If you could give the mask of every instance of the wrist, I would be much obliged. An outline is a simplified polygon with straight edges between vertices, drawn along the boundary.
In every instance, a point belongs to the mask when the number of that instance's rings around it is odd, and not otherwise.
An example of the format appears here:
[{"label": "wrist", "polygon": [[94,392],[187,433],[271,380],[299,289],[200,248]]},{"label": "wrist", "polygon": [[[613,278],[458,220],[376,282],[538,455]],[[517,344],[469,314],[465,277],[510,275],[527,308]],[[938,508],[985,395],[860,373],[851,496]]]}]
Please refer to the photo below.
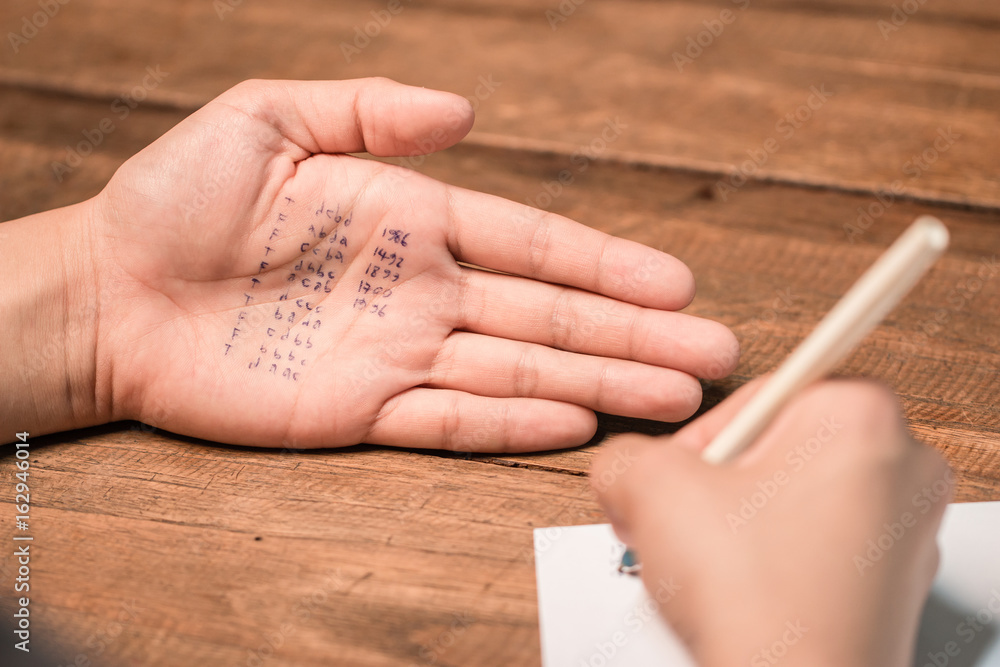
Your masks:
[{"label": "wrist", "polygon": [[13,333],[5,350],[0,353],[0,392],[4,405],[0,420],[0,441],[7,442],[16,430],[42,434],[103,423],[110,416],[110,406],[100,398],[103,388],[96,357],[100,297],[93,251],[94,208],[89,200],[78,204],[2,223],[0,235],[3,251],[0,255],[0,294],[5,328]]}]

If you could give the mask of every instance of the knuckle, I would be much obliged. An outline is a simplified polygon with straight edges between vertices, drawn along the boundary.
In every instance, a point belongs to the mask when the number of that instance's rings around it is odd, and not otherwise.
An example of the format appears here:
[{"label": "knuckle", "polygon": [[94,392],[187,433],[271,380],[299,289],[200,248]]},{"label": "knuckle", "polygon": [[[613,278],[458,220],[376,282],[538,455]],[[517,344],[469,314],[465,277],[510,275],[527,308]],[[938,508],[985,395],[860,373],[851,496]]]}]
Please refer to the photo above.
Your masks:
[{"label": "knuckle", "polygon": [[613,366],[608,360],[601,363],[594,383],[592,387],[591,404],[597,410],[602,411],[606,411],[607,405],[606,397],[617,392],[608,391],[616,386],[616,374]]},{"label": "knuckle", "polygon": [[886,435],[902,431],[901,409],[898,400],[889,387],[877,381],[864,379],[838,380],[823,383],[811,393],[817,404],[824,407],[833,407],[845,417],[849,426],[874,435]]},{"label": "knuckle", "polygon": [[516,362],[514,370],[515,391],[518,396],[530,397],[534,397],[537,392],[539,381],[539,373],[538,369],[537,356],[534,350],[527,348],[520,353]]},{"label": "knuckle", "polygon": [[648,339],[649,333],[643,313],[638,307],[630,311],[625,322],[625,332],[626,354],[628,359],[638,359],[639,353],[644,347]]},{"label": "knuckle", "polygon": [[436,357],[431,364],[426,377],[425,383],[438,386],[449,385],[452,381],[456,367],[456,354],[454,338],[448,337],[440,348]]},{"label": "knuckle", "polygon": [[541,217],[536,223],[529,242],[527,252],[527,267],[530,275],[535,275],[543,268],[550,249],[552,230],[552,224],[548,214]]},{"label": "knuckle", "polygon": [[556,348],[565,350],[571,348],[573,335],[570,312],[571,308],[572,294],[568,289],[561,290],[553,302],[550,319],[551,346]]},{"label": "knuckle", "polygon": [[905,428],[899,402],[888,387],[876,381],[851,379],[826,381],[807,389],[798,404],[797,416],[801,422],[816,424],[815,437],[822,441],[835,440],[838,445],[830,451],[835,460],[845,466],[862,465],[892,475],[891,470],[901,471],[912,452],[912,440]]},{"label": "knuckle", "polygon": [[449,401],[441,422],[442,429],[441,438],[443,448],[447,450],[455,450],[457,445],[461,442],[461,436],[462,419],[458,395],[453,395]]},{"label": "knuckle", "polygon": [[240,100],[252,99],[260,95],[268,85],[268,81],[256,78],[241,81],[230,88],[224,95],[230,97]]},{"label": "knuckle", "polygon": [[516,420],[514,411],[510,405],[506,404],[502,404],[497,409],[495,428],[494,432],[498,440],[496,444],[503,452],[507,452],[514,451],[516,443]]},{"label": "knuckle", "polygon": [[386,76],[377,75],[375,76],[371,76],[363,79],[364,85],[375,87],[381,87],[393,85],[398,85],[396,81]]}]

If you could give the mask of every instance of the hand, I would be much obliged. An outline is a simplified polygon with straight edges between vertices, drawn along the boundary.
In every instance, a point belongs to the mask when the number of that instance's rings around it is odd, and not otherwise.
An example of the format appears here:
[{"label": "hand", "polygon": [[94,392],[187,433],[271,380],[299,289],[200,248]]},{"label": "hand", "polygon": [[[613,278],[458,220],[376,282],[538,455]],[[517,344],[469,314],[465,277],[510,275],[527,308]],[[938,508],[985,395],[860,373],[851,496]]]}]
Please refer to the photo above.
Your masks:
[{"label": "hand", "polygon": [[[411,156],[451,146],[469,131],[474,117],[469,104],[460,97],[379,80],[340,82],[246,82],[220,96],[125,163],[80,216],[87,230],[66,245],[87,268],[76,282],[97,305],[94,341],[76,346],[93,354],[94,415],[72,423],[133,418],[182,434],[248,445],[312,447],[369,443],[476,450],[530,450],[582,444],[595,430],[594,410],[654,419],[680,420],[692,414],[701,400],[697,377],[720,377],[732,370],[738,355],[734,336],[718,323],[676,313],[693,298],[693,277],[682,263],[666,254],[509,201],[445,185],[405,169],[345,154],[364,151],[383,156]],[[511,275],[468,268],[458,262],[474,264]]]},{"label": "hand", "polygon": [[661,580],[677,584],[677,594],[660,609],[688,644],[700,665],[768,664],[797,665],[910,666],[919,617],[939,560],[935,537],[951,488],[949,470],[940,455],[909,437],[894,397],[886,388],[862,381],[831,381],[814,386],[793,401],[749,451],[728,466],[713,467],[700,461],[699,453],[755,390],[749,386],[669,439],[626,436],[603,450],[593,466],[592,481],[620,537],[638,551],[645,585],[655,591]]}]

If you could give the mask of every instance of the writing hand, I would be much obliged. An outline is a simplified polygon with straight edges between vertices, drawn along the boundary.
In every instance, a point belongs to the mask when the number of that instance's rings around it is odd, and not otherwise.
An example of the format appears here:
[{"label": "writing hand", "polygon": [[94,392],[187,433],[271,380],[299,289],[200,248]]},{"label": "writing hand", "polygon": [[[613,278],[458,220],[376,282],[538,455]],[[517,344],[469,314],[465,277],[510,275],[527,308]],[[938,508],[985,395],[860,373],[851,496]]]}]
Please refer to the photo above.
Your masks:
[{"label": "writing hand", "polygon": [[667,440],[627,435],[602,451],[592,470],[592,482],[620,537],[638,550],[645,584],[652,592],[667,584],[675,594],[660,609],[689,645],[699,665],[772,664],[885,666],[911,664],[918,620],[937,566],[938,552],[934,538],[951,491],[950,472],[940,455],[909,437],[894,397],[886,388],[862,381],[833,381],[816,385],[792,402],[750,450],[729,465],[714,467],[701,461],[699,454],[755,389],[750,385]]}]

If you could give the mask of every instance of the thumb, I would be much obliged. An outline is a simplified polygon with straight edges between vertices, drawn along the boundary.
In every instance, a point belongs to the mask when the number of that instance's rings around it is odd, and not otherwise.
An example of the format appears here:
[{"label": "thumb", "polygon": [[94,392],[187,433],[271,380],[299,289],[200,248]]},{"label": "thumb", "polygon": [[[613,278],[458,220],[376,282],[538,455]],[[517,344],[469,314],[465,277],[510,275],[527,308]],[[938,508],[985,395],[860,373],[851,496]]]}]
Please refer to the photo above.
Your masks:
[{"label": "thumb", "polygon": [[468,100],[455,94],[405,85],[382,77],[341,81],[246,81],[229,90],[215,100],[243,111],[253,118],[271,125],[296,147],[311,153],[337,153],[368,152],[377,156],[416,156],[444,149],[460,141],[472,128],[474,112]]},{"label": "thumb", "polygon": [[[620,539],[627,544],[633,545],[635,517],[641,509],[652,507],[663,513],[667,508],[656,503],[672,504],[677,502],[676,494],[693,479],[698,480],[710,473],[708,465],[701,461],[699,454],[761,387],[766,378],[758,378],[740,388],[729,398],[705,414],[685,426],[672,436],[653,437],[634,434],[621,435],[609,440],[595,458],[591,470],[591,484],[600,502]],[[677,483],[670,483],[671,477]]]},{"label": "thumb", "polygon": [[682,490],[689,486],[703,487],[702,478],[714,471],[701,461],[697,453],[689,448],[672,446],[668,439],[629,434],[614,438],[602,448],[593,462],[590,476],[592,488],[619,538],[628,545],[635,546],[637,535],[650,518],[662,517],[674,503],[683,503],[683,498],[689,495]]}]

